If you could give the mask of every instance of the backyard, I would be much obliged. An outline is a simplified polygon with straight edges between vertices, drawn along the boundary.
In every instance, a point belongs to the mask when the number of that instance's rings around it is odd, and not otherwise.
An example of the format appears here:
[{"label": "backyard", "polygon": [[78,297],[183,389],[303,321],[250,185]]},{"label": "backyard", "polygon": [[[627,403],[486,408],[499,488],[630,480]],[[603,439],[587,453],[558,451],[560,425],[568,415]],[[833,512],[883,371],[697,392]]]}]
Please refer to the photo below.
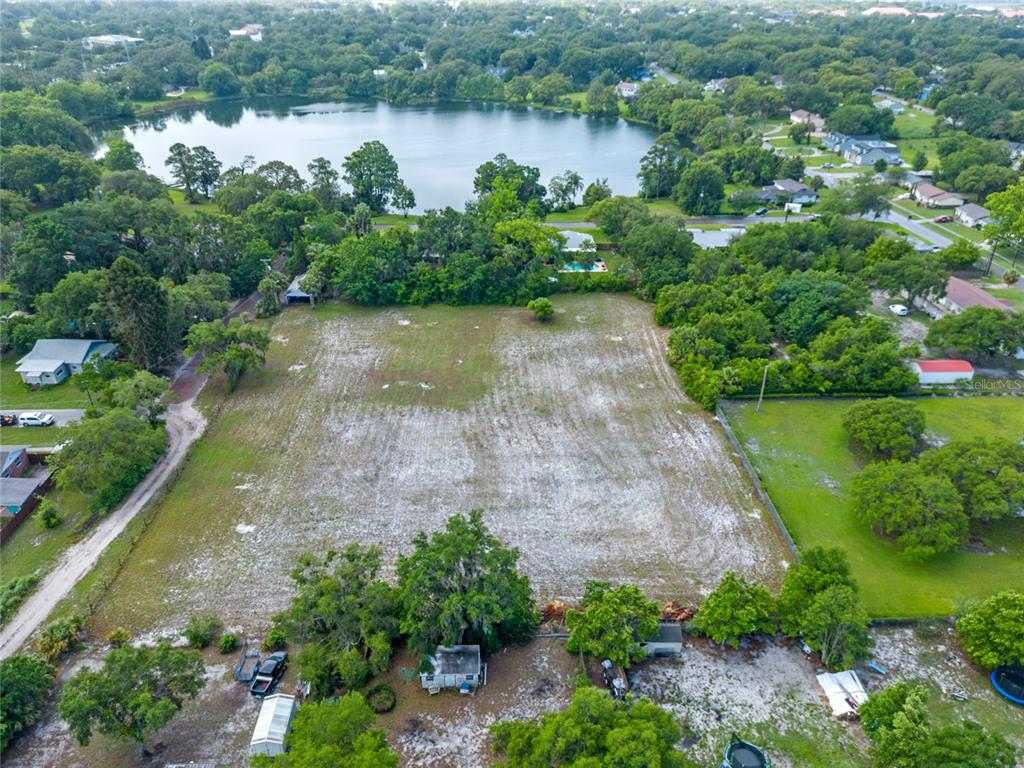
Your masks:
[{"label": "backyard", "polygon": [[[860,467],[849,450],[840,417],[852,400],[771,400],[757,413],[753,402],[729,402],[723,406],[736,434],[798,547],[835,546],[846,549],[867,608],[876,617],[911,617],[952,614],[966,601],[1021,584],[1021,563],[1024,556],[1024,521],[1016,519],[986,525],[968,548],[916,565],[902,559],[891,544],[858,523],[853,512],[849,486]],[[933,397],[913,401],[925,412],[928,435],[943,440],[998,435],[1016,440],[1024,433],[1024,409],[1019,398],[995,397]]]},{"label": "backyard", "polygon": [[354,541],[381,544],[388,570],[418,530],[438,529],[449,515],[482,506],[487,523],[500,538],[520,548],[538,599],[578,599],[588,578],[635,582],[656,599],[699,600],[728,568],[777,586],[789,555],[711,417],[685,400],[664,355],[664,334],[650,323],[650,307],[624,295],[559,296],[553,323],[539,323],[524,309],[434,307],[373,310],[338,304],[288,310],[274,322],[267,371],[246,376],[236,393],[224,397],[222,381],[213,380],[202,397],[211,423],[91,621],[94,637],[119,625],[137,633],[170,631],[201,606],[246,629],[260,630],[288,599],[287,589],[262,590],[264,576],[280,577],[303,549],[327,550]]}]

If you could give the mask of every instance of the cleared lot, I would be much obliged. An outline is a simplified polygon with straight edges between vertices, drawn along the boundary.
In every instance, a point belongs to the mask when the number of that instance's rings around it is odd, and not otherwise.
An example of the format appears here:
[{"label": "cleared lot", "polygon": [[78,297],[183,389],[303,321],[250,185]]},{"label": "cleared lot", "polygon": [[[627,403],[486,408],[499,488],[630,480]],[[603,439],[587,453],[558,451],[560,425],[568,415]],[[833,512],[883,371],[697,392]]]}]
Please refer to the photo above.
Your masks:
[{"label": "cleared lot", "polygon": [[584,296],[559,299],[554,323],[538,324],[526,310],[505,308],[359,309],[338,305],[290,310],[274,322],[268,371],[247,378],[232,396],[210,402],[210,426],[92,622],[95,632],[122,625],[140,634],[180,627],[191,612],[213,610],[230,623],[257,630],[288,600],[287,572],[302,549],[326,550],[354,540],[382,545],[389,568],[417,531],[439,528],[450,514],[482,506],[487,522],[501,538],[519,547],[539,598],[578,598],[587,579],[632,580],[657,598],[697,599],[729,568],[777,586],[787,554],[714,421],[686,401],[664,356],[664,338],[650,322],[650,307],[625,296]]}]

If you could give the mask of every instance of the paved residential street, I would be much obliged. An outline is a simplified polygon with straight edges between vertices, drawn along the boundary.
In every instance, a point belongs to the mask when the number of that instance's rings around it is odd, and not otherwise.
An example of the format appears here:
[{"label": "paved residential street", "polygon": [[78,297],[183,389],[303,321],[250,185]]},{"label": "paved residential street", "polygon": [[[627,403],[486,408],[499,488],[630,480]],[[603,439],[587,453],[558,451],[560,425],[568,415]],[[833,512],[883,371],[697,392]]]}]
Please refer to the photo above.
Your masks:
[{"label": "paved residential street", "polygon": [[[19,415],[23,413],[37,411],[53,415],[55,422],[55,426],[65,426],[70,423],[79,421],[82,417],[84,413],[84,409],[59,409],[37,408],[23,408],[21,409],[8,409],[0,410],[0,414],[5,415]],[[34,427],[23,427],[25,429],[30,430]]]}]

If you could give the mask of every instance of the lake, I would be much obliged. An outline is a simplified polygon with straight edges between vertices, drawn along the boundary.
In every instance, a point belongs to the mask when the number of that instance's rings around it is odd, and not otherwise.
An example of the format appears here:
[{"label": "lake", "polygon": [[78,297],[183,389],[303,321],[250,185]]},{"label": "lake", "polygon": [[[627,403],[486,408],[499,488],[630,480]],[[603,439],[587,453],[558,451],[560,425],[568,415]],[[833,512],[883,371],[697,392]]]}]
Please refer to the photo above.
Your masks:
[{"label": "lake", "polygon": [[450,205],[459,209],[473,194],[472,183],[476,166],[502,152],[521,163],[539,167],[545,184],[552,176],[572,168],[588,183],[599,177],[606,178],[615,194],[634,195],[638,189],[636,176],[641,158],[658,135],[653,129],[621,120],[485,103],[462,103],[422,106],[396,106],[381,102],[316,102],[292,98],[221,102],[169,112],[141,120],[124,128],[125,137],[135,145],[150,172],[170,182],[164,162],[171,144],[206,145],[227,167],[238,164],[246,154],[254,156],[258,163],[279,159],[295,167],[307,177],[306,166],[315,157],[327,157],[340,172],[345,157],[365,141],[378,140],[386,145],[399,163],[400,174],[417,197],[417,211]]}]

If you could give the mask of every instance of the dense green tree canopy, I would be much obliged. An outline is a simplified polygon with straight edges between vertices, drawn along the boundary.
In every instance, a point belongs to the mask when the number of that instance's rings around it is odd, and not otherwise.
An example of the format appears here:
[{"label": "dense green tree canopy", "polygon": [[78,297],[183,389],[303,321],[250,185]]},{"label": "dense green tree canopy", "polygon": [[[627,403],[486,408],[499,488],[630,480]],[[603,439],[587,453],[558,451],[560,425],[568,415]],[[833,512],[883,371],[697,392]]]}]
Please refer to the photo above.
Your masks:
[{"label": "dense green tree canopy", "polygon": [[843,427],[851,443],[857,451],[870,458],[906,460],[910,458],[920,446],[925,427],[925,415],[913,402],[891,398],[858,401],[843,414]]},{"label": "dense green tree canopy", "polygon": [[637,587],[628,584],[612,587],[609,583],[590,581],[587,585],[579,610],[569,610],[565,620],[570,631],[568,650],[583,653],[600,660],[609,659],[616,665],[626,668],[645,657],[642,642],[656,633],[661,612],[657,604],[647,599]]},{"label": "dense green tree canopy", "polygon": [[956,622],[956,630],[966,652],[979,665],[990,668],[1002,665],[1024,664],[1024,635],[1020,631],[1024,617],[1024,592],[1009,590],[994,595],[965,612]]},{"label": "dense green tree canopy", "polygon": [[399,559],[397,569],[402,632],[409,636],[410,644],[422,654],[433,652],[435,646],[469,643],[480,644],[484,652],[492,652],[506,644],[522,642],[531,636],[538,623],[538,615],[534,609],[528,579],[517,571],[518,551],[506,547],[486,529],[481,510],[475,510],[467,517],[455,515],[448,519],[445,529],[428,536],[421,532],[413,541],[413,553]]}]

